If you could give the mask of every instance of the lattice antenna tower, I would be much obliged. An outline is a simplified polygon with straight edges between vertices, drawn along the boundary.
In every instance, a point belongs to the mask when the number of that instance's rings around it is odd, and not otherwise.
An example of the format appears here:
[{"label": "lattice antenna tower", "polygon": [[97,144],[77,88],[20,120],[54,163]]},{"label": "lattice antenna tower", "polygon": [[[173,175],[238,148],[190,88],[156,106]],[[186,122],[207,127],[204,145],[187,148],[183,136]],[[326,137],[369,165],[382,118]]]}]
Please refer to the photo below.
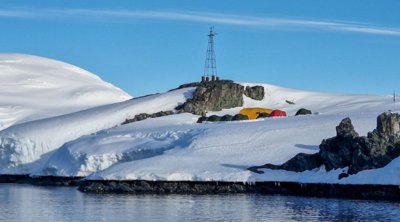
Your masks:
[{"label": "lattice antenna tower", "polygon": [[204,73],[202,77],[202,81],[209,81],[210,79],[210,75],[212,81],[219,80],[219,77],[217,73],[216,60],[214,44],[214,37],[217,33],[214,32],[214,27],[210,27],[210,30],[208,36],[208,45],[206,55],[205,65],[204,69]]}]

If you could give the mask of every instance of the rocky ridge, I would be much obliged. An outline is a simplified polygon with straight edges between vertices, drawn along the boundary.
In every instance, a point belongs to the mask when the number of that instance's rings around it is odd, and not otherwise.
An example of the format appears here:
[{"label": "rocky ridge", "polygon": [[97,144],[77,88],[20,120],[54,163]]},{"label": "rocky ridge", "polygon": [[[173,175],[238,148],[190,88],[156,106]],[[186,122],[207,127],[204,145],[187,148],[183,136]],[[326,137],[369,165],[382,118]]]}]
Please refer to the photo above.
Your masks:
[{"label": "rocky ridge", "polygon": [[327,171],[338,169],[348,168],[348,170],[339,176],[340,178],[355,174],[363,170],[380,168],[385,166],[400,155],[400,114],[385,112],[377,117],[377,127],[366,136],[359,136],[352,124],[350,118],[344,118],[336,128],[336,136],[328,139],[323,140],[319,147],[320,151],[314,154],[299,153],[294,157],[281,165],[266,164],[261,166],[256,166],[247,168],[253,172],[262,173],[259,169],[263,168],[272,169],[281,169],[290,171],[301,172],[314,169],[323,165]]}]

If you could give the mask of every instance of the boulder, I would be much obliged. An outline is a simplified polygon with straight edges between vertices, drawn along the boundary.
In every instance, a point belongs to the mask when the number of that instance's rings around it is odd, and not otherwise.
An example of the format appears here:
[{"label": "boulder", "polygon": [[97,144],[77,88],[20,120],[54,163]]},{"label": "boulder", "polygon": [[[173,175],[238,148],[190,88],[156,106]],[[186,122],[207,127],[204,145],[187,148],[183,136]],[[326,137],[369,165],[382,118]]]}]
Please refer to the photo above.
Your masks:
[{"label": "boulder", "polygon": [[246,86],[244,93],[244,95],[245,95],[250,98],[254,100],[258,100],[259,101],[263,100],[264,96],[264,87],[262,86],[256,85],[258,86],[249,87],[251,86]]},{"label": "boulder", "polygon": [[234,116],[228,114],[223,116],[222,117],[220,120],[221,121],[232,121],[233,117]]},{"label": "boulder", "polygon": [[208,116],[207,121],[212,122],[217,122],[221,120],[221,117],[216,115],[213,115],[209,117]]},{"label": "boulder", "polygon": [[218,81],[214,81],[199,83],[193,95],[193,98],[188,100],[183,104],[175,108],[183,112],[188,112],[197,115],[204,115],[208,111],[219,111],[223,109],[238,107],[243,106],[243,101],[244,87],[241,85],[228,80],[222,80]]},{"label": "boulder", "polygon": [[296,113],[295,116],[302,115],[309,115],[313,113],[309,110],[304,108],[299,109]]},{"label": "boulder", "polygon": [[257,119],[263,118],[267,118],[271,116],[270,115],[269,113],[261,112],[263,113],[259,113],[257,117]]},{"label": "boulder", "polygon": [[174,113],[173,111],[169,110],[167,111],[162,111],[155,113],[149,114],[145,113],[141,113],[134,116],[134,118],[128,119],[125,120],[122,124],[122,125],[130,123],[144,120],[148,118],[155,118],[169,115],[173,115]]},{"label": "boulder", "polygon": [[197,123],[201,123],[207,120],[207,117],[203,116],[201,116],[197,121]]},{"label": "boulder", "polygon": [[232,119],[232,121],[247,120],[249,119],[248,116],[240,114],[236,114]]}]

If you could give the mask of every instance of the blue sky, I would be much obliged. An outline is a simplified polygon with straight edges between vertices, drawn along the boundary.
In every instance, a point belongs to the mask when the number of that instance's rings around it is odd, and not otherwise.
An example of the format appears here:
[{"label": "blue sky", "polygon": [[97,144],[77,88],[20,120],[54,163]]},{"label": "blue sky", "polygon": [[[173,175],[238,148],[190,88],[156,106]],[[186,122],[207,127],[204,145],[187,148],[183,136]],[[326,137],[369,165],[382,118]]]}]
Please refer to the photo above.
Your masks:
[{"label": "blue sky", "polygon": [[340,92],[389,95],[395,90],[400,92],[399,82],[400,78],[400,0],[326,0],[285,0],[275,1],[263,0],[245,1],[201,0],[161,1],[96,1],[92,0],[70,1],[15,1],[1,0],[0,5],[0,52],[14,52],[32,54],[56,59],[76,65],[96,74],[126,91],[134,96],[166,91],[183,83],[197,81],[203,73],[207,42],[207,33],[210,26],[214,26],[218,34],[216,38],[216,52],[218,72],[222,78],[238,81],[270,83],[287,87],[328,92]]}]

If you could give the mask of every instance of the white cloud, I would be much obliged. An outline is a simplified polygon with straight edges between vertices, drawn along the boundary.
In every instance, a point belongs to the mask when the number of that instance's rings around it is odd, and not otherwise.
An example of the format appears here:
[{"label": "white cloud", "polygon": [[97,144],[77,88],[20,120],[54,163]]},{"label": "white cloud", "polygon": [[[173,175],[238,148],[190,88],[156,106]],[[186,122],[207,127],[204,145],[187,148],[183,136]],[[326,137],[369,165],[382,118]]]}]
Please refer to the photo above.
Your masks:
[{"label": "white cloud", "polygon": [[327,21],[315,19],[267,17],[241,16],[228,14],[196,12],[188,11],[183,12],[161,11],[143,11],[121,10],[65,9],[45,9],[47,10],[36,9],[14,10],[0,10],[0,17],[33,18],[49,19],[54,18],[76,18],[88,20],[105,19],[112,19],[121,18],[128,22],[133,20],[142,19],[163,20],[189,22],[206,23],[213,25],[221,24],[225,25],[265,28],[278,28],[302,30],[332,31],[349,32],[376,35],[400,36],[400,28],[394,27],[382,27],[369,24],[363,24],[345,21]]}]

